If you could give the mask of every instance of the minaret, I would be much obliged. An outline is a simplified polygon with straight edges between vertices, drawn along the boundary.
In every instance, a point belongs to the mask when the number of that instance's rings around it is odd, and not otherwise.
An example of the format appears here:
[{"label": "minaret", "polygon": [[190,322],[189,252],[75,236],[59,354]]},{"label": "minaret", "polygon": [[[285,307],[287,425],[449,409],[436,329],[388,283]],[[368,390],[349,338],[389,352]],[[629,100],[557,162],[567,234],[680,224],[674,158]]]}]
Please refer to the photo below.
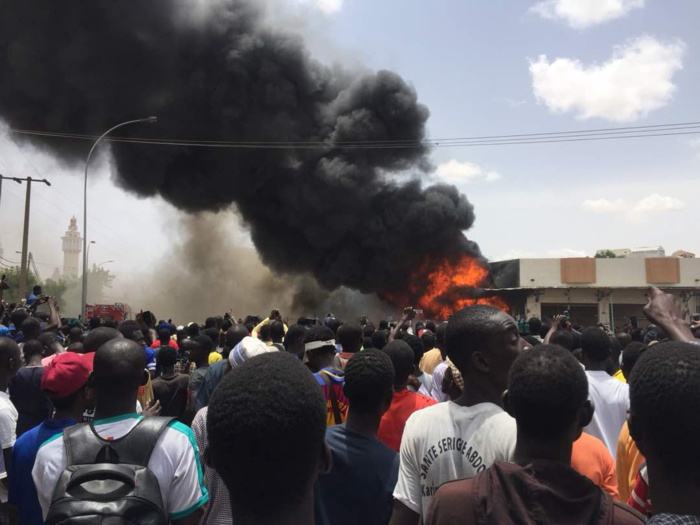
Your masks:
[{"label": "minaret", "polygon": [[82,249],[82,237],[78,231],[76,218],[72,216],[69,227],[64,237],[62,236],[64,257],[63,268],[63,278],[77,278],[78,276],[80,254]]}]

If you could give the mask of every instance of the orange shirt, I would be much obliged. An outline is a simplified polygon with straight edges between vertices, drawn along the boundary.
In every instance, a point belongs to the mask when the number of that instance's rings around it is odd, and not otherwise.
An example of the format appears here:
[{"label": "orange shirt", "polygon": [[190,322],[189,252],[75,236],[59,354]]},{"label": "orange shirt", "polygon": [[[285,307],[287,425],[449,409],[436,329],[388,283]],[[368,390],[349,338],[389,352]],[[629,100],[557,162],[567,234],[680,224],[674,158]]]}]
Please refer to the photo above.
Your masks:
[{"label": "orange shirt", "polygon": [[388,411],[382,417],[377,435],[377,438],[395,452],[399,452],[400,448],[401,440],[407,420],[414,412],[438,403],[432,398],[413,392],[407,389],[402,390],[394,393],[391,405]]},{"label": "orange shirt", "polygon": [[572,450],[571,467],[580,474],[590,479],[613,497],[617,501],[619,502],[618,485],[615,467],[615,462],[603,442],[597,438],[584,432],[578,440],[574,442]]},{"label": "orange shirt", "polygon": [[621,430],[617,447],[617,463],[616,467],[619,486],[620,500],[625,503],[629,500],[636,481],[640,466],[645,460],[644,456],[640,452],[630,435],[627,421],[625,421]]}]

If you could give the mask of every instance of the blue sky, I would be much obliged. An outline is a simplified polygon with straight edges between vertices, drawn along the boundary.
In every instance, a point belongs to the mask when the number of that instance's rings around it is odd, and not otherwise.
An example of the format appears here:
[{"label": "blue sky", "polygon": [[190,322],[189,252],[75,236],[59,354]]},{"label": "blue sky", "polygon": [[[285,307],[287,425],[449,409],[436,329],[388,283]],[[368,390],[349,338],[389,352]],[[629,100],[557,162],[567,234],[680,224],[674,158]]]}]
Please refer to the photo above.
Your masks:
[{"label": "blue sky", "polygon": [[[436,138],[563,131],[700,121],[700,31],[700,2],[691,0],[379,0],[267,0],[278,23],[305,36],[314,55],[326,63],[339,62],[347,66],[395,70],[416,88],[421,102],[430,108],[429,135]],[[456,184],[476,207],[477,221],[468,236],[479,243],[487,256],[498,259],[522,256],[592,255],[596,249],[661,244],[670,252],[681,249],[700,253],[700,242],[691,234],[700,217],[694,197],[700,193],[700,134],[673,137],[575,143],[434,149],[433,160],[439,171],[425,179],[427,184],[440,179]],[[112,260],[117,274],[147,275],[178,239],[178,213],[162,200],[137,200],[111,185],[109,163],[103,158],[95,164],[90,195],[104,204],[90,212],[95,261]],[[61,263],[60,238],[72,214],[81,215],[81,174],[66,172],[44,153],[28,148],[19,149],[0,132],[0,172],[18,176],[51,176],[53,188],[35,187],[30,246],[47,277]],[[0,209],[4,257],[13,259],[21,244],[23,187],[5,182]],[[144,245],[141,233],[145,225],[158,234]]]}]

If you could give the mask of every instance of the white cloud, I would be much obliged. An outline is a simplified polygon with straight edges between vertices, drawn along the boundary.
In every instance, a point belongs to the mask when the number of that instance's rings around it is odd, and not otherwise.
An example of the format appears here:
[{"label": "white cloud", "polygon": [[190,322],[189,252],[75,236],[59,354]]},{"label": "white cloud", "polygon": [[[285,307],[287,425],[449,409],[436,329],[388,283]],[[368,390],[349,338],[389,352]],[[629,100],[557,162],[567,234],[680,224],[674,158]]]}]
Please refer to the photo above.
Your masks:
[{"label": "white cloud", "polygon": [[647,116],[650,112],[667,105],[678,87],[672,82],[674,74],[683,68],[682,61],[686,45],[680,40],[664,43],[650,36],[643,36],[614,48],[611,58],[602,63],[587,65],[577,59],[557,58],[550,62],[544,54],[535,61],[530,60],[529,68],[533,83],[533,90],[538,102],[543,103],[554,113],[575,112],[578,119],[602,118],[617,122],[632,121]]},{"label": "white cloud", "polygon": [[530,9],[544,18],[554,20],[565,20],[572,28],[581,29],[610,21],[627,15],[630,11],[644,7],[644,0],[542,0]]},{"label": "white cloud", "polygon": [[681,210],[685,208],[685,203],[678,198],[656,194],[652,194],[634,202],[630,202],[623,199],[619,199],[611,200],[603,198],[595,200],[586,200],[582,203],[582,207],[586,210],[594,213],[618,215],[631,222],[644,222],[652,216]]},{"label": "white cloud", "polygon": [[326,14],[333,14],[341,10],[343,5],[343,0],[293,0],[298,4],[312,4],[320,10]]},{"label": "white cloud", "polygon": [[453,159],[439,165],[436,171],[437,177],[446,183],[458,185],[479,180],[484,180],[488,182],[493,182],[498,180],[502,177],[500,173],[486,169],[476,164],[469,162],[461,162]]}]

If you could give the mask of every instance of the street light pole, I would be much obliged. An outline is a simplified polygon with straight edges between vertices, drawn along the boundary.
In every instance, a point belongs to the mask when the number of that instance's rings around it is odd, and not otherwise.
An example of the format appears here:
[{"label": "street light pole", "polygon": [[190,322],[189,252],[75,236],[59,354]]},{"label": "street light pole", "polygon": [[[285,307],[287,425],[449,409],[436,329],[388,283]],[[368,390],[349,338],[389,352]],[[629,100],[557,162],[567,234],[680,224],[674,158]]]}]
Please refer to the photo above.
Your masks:
[{"label": "street light pole", "polygon": [[84,179],[84,206],[83,237],[83,264],[82,285],[81,302],[80,311],[84,321],[85,316],[85,306],[87,302],[87,281],[88,277],[87,256],[87,186],[89,162],[92,155],[98,144],[108,135],[115,130],[128,125],[139,123],[157,123],[157,117],[152,116],[147,118],[125,121],[109,129],[100,136],[93,144],[89,152],[85,162]]},{"label": "street light pole", "polygon": [[[31,184],[33,180],[30,176],[24,179],[12,177],[12,179],[19,183],[23,181],[27,183],[24,220],[23,238],[21,259],[20,266],[19,297],[18,299],[20,300],[26,297],[27,285],[27,276],[28,270],[27,266],[28,260],[28,246],[29,224],[30,211],[31,191]],[[50,182],[45,179],[35,181],[51,186]],[[9,177],[1,177],[4,178],[11,178]]]}]

